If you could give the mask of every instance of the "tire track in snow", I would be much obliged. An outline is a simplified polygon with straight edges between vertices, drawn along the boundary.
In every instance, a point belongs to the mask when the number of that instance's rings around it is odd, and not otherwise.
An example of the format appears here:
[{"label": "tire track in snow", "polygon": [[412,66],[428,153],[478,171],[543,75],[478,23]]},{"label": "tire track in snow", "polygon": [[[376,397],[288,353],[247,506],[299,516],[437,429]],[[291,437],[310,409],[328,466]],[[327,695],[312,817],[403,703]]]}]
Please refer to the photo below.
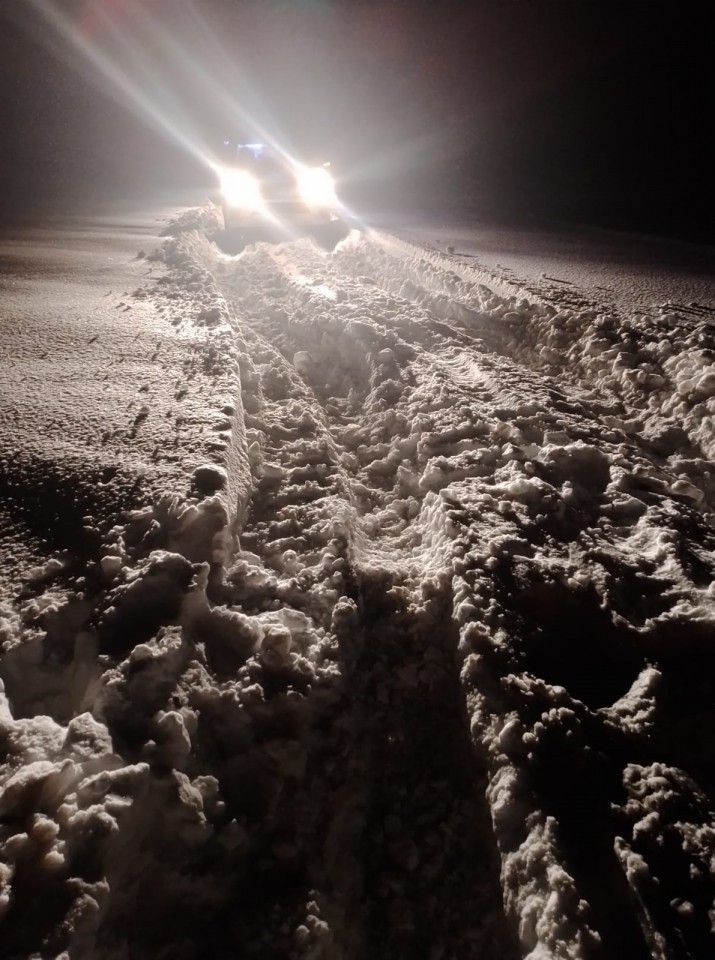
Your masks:
[{"label": "tire track in snow", "polygon": [[[369,240],[349,241],[331,255],[302,242],[224,257],[206,240],[203,217],[180,223],[171,285],[181,322],[219,330],[221,348],[209,358],[219,389],[206,396],[212,417],[220,412],[213,471],[196,476],[190,500],[168,496],[116,528],[98,620],[48,622],[43,643],[76,643],[75,660],[57,671],[44,699],[53,718],[38,715],[39,703],[17,715],[0,711],[0,732],[11,764],[3,768],[0,881],[17,943],[78,958],[208,956],[337,958],[458,956],[640,957],[669,947],[703,960],[713,953],[704,921],[715,892],[711,862],[715,779],[707,732],[715,730],[712,683],[712,535],[676,484],[615,427],[538,372],[482,349],[475,337],[371,277]],[[31,938],[21,922],[38,888],[51,908]],[[18,670],[11,701],[17,701],[27,670]]]},{"label": "tire track in snow", "polygon": [[524,287],[479,270],[466,268],[450,259],[388,235],[374,233],[372,243],[363,245],[362,258],[348,268],[367,271],[379,285],[422,306],[458,330],[478,333],[488,348],[544,376],[554,378],[613,427],[624,431],[650,458],[682,479],[683,494],[713,510],[715,491],[709,465],[713,451],[713,416],[715,412],[715,326],[703,320],[701,311],[664,304],[659,308],[623,316],[610,305],[580,301],[575,293],[567,300],[545,296],[532,286],[524,298]]},{"label": "tire track in snow", "polygon": [[[338,759],[358,801],[359,826],[345,822],[333,842],[352,852],[361,866],[349,900],[338,907],[329,891],[339,891],[351,869],[343,862],[321,891],[324,911],[343,918],[358,913],[349,955],[411,956],[433,944],[446,945],[453,956],[468,956],[479,943],[486,957],[515,955],[502,925],[496,854],[480,792],[465,721],[460,715],[454,629],[449,624],[451,602],[448,589],[438,588],[434,599],[423,598],[427,608],[439,607],[440,615],[412,616],[403,601],[395,605],[390,593],[416,563],[410,556],[415,538],[400,546],[406,524],[393,517],[388,529],[365,521],[388,497],[379,470],[370,486],[357,478],[365,431],[358,411],[373,402],[389,339],[374,338],[364,361],[366,324],[351,331],[337,299],[318,290],[322,311],[320,324],[330,329],[332,357],[323,357],[313,298],[282,255],[272,258],[279,278],[262,278],[266,287],[283,290],[281,315],[270,308],[257,312],[252,295],[252,316],[243,324],[256,374],[250,389],[262,407],[250,425],[260,428],[262,447],[258,469],[262,474],[240,542],[267,564],[295,574],[325,542],[314,535],[322,498],[334,516],[333,532],[340,532],[339,579],[334,572],[332,581],[349,603],[338,623],[339,661],[351,703],[343,705],[351,732],[350,755]],[[331,396],[333,366],[343,356],[351,361],[354,375],[340,385],[350,398]],[[286,392],[292,393],[293,424],[285,414]],[[311,491],[309,508],[302,513],[310,483],[321,484]],[[246,310],[246,296],[238,298],[238,317]],[[434,644],[427,635],[436,627],[442,639]],[[304,579],[298,603],[311,593]],[[266,344],[266,338],[281,348],[284,358]],[[287,292],[279,279],[287,275],[292,283]],[[307,323],[299,322],[307,301]],[[375,575],[381,560],[386,572]],[[465,844],[473,853],[464,858]]]},{"label": "tire track in snow", "polygon": [[[314,272],[321,290],[320,301],[325,300],[324,289],[341,291],[340,304],[355,303],[361,347],[395,351],[397,337],[409,347],[393,374],[396,384],[409,382],[412,423],[416,406],[430,437],[418,441],[410,456],[394,456],[399,439],[402,391],[397,390],[391,404],[395,412],[383,418],[373,411],[375,423],[370,429],[370,401],[364,404],[363,426],[349,430],[337,440],[357,461],[356,480],[380,499],[378,514],[408,490],[422,505],[433,490],[453,509],[453,530],[459,528],[460,517],[473,515],[475,502],[489,503],[490,479],[503,470],[491,452],[498,448],[508,461],[513,455],[526,469],[527,483],[507,481],[500,489],[506,501],[494,505],[505,513],[491,530],[511,528],[521,547],[508,546],[500,560],[499,537],[489,540],[488,530],[476,539],[492,543],[486,569],[493,563],[509,570],[538,570],[541,561],[579,577],[582,565],[588,570],[591,585],[573,607],[577,632],[591,619],[589,590],[609,592],[597,571],[600,547],[589,547],[589,541],[623,541],[643,535],[637,528],[660,523],[659,502],[680,495],[677,480],[654,470],[650,459],[633,448],[625,434],[588,413],[583,404],[554,389],[542,376],[526,374],[503,357],[490,357],[474,349],[474,340],[438,321],[390,288],[387,295],[363,277],[360,259],[349,265],[349,281],[341,269],[351,254],[343,249],[335,258],[339,264],[292,246],[279,254],[282,262],[295,258],[291,272],[305,278]],[[490,671],[496,679],[505,672],[543,671],[551,681],[560,673],[586,701],[588,736],[598,738],[599,720],[591,721],[591,711],[628,696],[629,683],[637,682],[639,669],[645,669],[645,660],[630,654],[636,633],[625,631],[626,640],[614,637],[592,653],[598,664],[616,656],[618,681],[611,691],[600,668],[590,681],[569,665],[570,652],[561,666],[541,657],[535,639],[554,628],[549,621],[531,626],[534,639],[525,644],[524,623],[534,622],[534,613],[515,604],[513,593],[499,590],[500,578],[486,577],[498,589],[491,602],[497,618],[490,623],[477,614],[486,632],[508,630],[502,642],[511,652],[504,663],[491,663],[485,651],[466,658],[485,663],[474,690],[468,670],[465,685],[468,701],[472,704],[474,729],[490,760],[489,798],[502,856],[504,889],[510,914],[519,919],[524,946],[550,943],[552,950],[566,936],[576,951],[607,957],[627,942],[632,955],[645,955],[652,916],[645,919],[645,934],[633,919],[625,894],[628,884],[612,851],[597,866],[601,880],[610,876],[605,896],[589,882],[587,848],[565,815],[570,803],[583,810],[583,799],[567,779],[562,785],[563,797],[551,796],[552,782],[519,760],[506,760],[503,751],[507,743],[496,731],[509,726],[508,717],[523,718],[529,701],[539,689],[548,704],[550,690],[525,678],[526,699],[498,700],[490,707]],[[540,802],[531,800],[531,828],[517,841],[503,813],[511,769],[528,782]],[[569,900],[579,889],[590,898],[595,914],[591,921],[585,900],[571,899],[571,909],[559,898],[563,915],[550,915],[545,906],[544,919],[534,926],[526,918],[536,890],[549,890],[549,877],[556,864]],[[301,295],[310,306],[305,320],[290,326],[299,333],[290,346],[317,350],[320,307],[301,280]],[[657,629],[645,626],[648,616],[667,617],[668,603],[659,607],[654,598],[650,610],[646,601],[644,619],[636,617],[632,628],[651,635],[651,651],[667,674],[668,657]],[[614,601],[621,615],[634,616],[627,566],[611,567],[615,581],[623,577],[622,599],[603,600],[608,608]],[[591,812],[608,834],[609,808],[620,796],[615,786],[596,802]],[[468,601],[456,618],[463,623],[462,650],[474,650],[471,605]],[[523,876],[525,849],[541,848],[544,875]],[[687,499],[670,501],[695,539],[698,521],[688,513]],[[354,315],[350,307],[341,306],[346,323],[331,325],[331,348],[349,327]],[[568,478],[561,490],[577,493],[570,506],[549,491],[554,480],[557,488]],[[472,416],[473,422],[454,429],[451,410]],[[537,753],[548,766],[550,751],[548,734]],[[526,509],[512,514],[508,502],[516,495]],[[321,371],[331,359],[328,349],[312,369]],[[379,657],[374,658],[364,676],[379,674]],[[506,806],[522,809],[524,800],[512,795]],[[462,568],[478,582],[481,576],[468,562]],[[596,770],[584,770],[587,783],[595,782]],[[439,419],[451,420],[449,428],[440,433]],[[594,938],[590,924],[594,922],[600,939]],[[460,545],[457,556],[471,552]],[[322,390],[318,378],[307,380]],[[568,602],[562,594],[556,608]],[[616,766],[614,784],[621,777]],[[390,633],[383,623],[379,633]],[[671,676],[665,683],[678,686]],[[636,500],[640,505],[630,516]],[[412,485],[406,475],[411,469]],[[482,505],[478,512],[486,519]],[[604,694],[597,692],[603,682]]]}]

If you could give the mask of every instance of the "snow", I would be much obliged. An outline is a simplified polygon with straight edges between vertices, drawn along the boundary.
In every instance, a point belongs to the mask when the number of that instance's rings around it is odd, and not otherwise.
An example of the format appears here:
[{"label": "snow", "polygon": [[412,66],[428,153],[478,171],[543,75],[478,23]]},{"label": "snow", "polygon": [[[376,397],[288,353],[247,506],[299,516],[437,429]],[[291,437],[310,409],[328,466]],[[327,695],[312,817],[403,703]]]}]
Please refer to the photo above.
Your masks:
[{"label": "snow", "polygon": [[644,272],[638,289],[612,265],[597,272],[611,290],[602,296],[587,265],[557,281],[553,250],[531,258],[518,246],[510,268],[493,264],[488,242],[466,257],[466,234],[357,230],[327,251],[307,238],[222,251],[217,211],[209,204],[166,220],[131,219],[29,233],[10,244],[0,395],[4,575],[0,592],[0,924],[4,955],[135,958],[222,956],[566,958],[712,956],[715,908],[712,636],[715,620],[713,582],[714,300],[666,301]]}]

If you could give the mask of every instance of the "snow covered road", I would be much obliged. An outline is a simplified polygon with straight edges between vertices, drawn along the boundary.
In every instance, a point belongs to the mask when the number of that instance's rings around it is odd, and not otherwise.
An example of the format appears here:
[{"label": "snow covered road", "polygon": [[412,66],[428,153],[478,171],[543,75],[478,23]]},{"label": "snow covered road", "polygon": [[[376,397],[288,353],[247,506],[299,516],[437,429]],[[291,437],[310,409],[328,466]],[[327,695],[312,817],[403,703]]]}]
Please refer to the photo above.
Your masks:
[{"label": "snow covered road", "polygon": [[[712,247],[661,237],[623,233],[572,224],[522,224],[509,226],[486,222],[466,224],[423,222],[416,218],[411,224],[400,223],[399,234],[407,239],[442,253],[449,247],[456,262],[490,272],[494,277],[510,281],[544,296],[567,302],[571,299],[582,303],[590,298],[599,305],[609,304],[631,312],[671,304],[680,308],[712,304],[715,297],[715,253]],[[384,218],[385,229],[393,230],[396,223]]]},{"label": "snow covered road", "polygon": [[78,542],[92,532],[84,516],[96,514],[102,522],[139,501],[171,491],[175,481],[183,492],[182,472],[201,462],[217,437],[203,433],[206,420],[204,401],[191,402],[201,389],[204,338],[194,326],[188,327],[163,304],[143,296],[140,287],[152,272],[144,251],[155,247],[165,219],[145,215],[139,218],[84,219],[42,229],[26,228],[0,245],[4,274],[0,321],[4,330],[0,379],[0,456],[3,480],[3,502],[10,507],[3,532],[14,530],[13,518],[24,525],[17,538],[25,544],[51,537],[55,548],[77,551]]},{"label": "snow covered road", "polygon": [[70,237],[40,258],[37,235],[5,276],[4,351],[0,501],[10,562],[0,600],[0,745],[0,956],[144,957],[445,958],[706,958],[712,956],[715,907],[714,621],[715,303],[699,301],[635,303],[559,280],[425,248],[422,237],[355,231],[330,252],[305,239],[224,254],[212,207],[177,217],[161,242],[147,222]]}]

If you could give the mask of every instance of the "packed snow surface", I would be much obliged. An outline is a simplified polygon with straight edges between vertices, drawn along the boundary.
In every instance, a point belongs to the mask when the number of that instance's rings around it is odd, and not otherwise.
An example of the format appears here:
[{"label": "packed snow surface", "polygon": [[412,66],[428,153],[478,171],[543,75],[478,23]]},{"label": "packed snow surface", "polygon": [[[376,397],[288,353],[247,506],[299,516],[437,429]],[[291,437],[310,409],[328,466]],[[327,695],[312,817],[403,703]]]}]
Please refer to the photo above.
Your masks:
[{"label": "packed snow surface", "polygon": [[307,238],[224,253],[215,210],[209,206],[177,216],[165,230],[105,224],[48,252],[35,234],[6,271],[0,387],[0,512],[5,562],[0,605],[0,957],[123,960],[226,958],[493,960],[707,958],[715,957],[715,589],[713,582],[715,486],[715,303],[628,301],[549,276],[526,275],[385,231],[354,231],[329,250]]}]

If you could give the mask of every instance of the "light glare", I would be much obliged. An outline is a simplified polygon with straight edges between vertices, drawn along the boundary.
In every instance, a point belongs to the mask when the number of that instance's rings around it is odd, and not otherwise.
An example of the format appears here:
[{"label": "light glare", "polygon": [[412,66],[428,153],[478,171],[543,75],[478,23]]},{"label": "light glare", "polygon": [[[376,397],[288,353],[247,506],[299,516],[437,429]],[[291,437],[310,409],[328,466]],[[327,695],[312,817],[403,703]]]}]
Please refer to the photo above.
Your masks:
[{"label": "light glare", "polygon": [[313,207],[330,207],[336,203],[335,181],[331,174],[323,167],[310,168],[306,167],[298,170],[297,179],[299,194],[306,205]]},{"label": "light glare", "polygon": [[234,208],[253,211],[257,211],[263,209],[264,203],[259,182],[252,174],[245,170],[221,169],[219,172],[222,194],[227,204]]}]

